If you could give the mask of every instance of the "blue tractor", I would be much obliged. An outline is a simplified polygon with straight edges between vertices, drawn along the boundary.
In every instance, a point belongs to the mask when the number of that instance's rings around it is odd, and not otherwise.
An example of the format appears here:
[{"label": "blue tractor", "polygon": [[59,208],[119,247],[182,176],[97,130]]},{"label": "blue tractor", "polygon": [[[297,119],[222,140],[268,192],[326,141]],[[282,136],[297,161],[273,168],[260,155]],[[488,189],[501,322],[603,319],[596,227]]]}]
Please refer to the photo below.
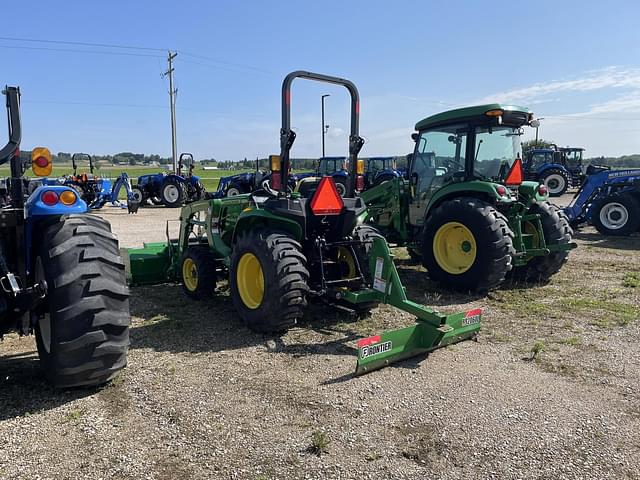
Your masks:
[{"label": "blue tractor", "polygon": [[[116,238],[105,220],[87,213],[87,206],[75,189],[62,185],[39,185],[30,194],[25,185],[25,164],[20,156],[21,126],[19,107],[20,93],[18,87],[6,87],[4,91],[9,119],[9,141],[0,151],[0,165],[10,164],[10,174],[0,191],[0,336],[15,330],[22,335],[35,334],[40,363],[46,377],[54,386],[62,388],[102,384],[113,378],[126,364],[129,341],[129,295],[125,279],[125,269]],[[34,174],[41,177],[49,175],[52,169],[51,154],[45,147],[32,150],[31,165]]]},{"label": "blue tractor", "polygon": [[525,178],[529,180],[533,180],[543,184],[547,187],[550,196],[555,197],[563,195],[569,187],[579,187],[584,179],[582,168],[582,156],[584,149],[577,147],[558,147],[553,144],[548,148],[536,148],[528,150],[525,154],[524,168]]},{"label": "blue tractor", "polygon": [[403,177],[404,173],[403,169],[398,169],[394,157],[371,157],[365,160],[365,172],[364,177],[365,185],[365,189],[382,184],[395,178]]},{"label": "blue tractor", "polygon": [[629,235],[640,230],[640,169],[612,170],[606,167],[596,166],[588,166],[586,178],[569,206],[563,209],[573,227],[585,223],[592,224],[601,234],[621,236]]},{"label": "blue tractor", "polygon": [[[138,177],[137,183],[132,189],[134,197],[140,205],[146,205],[149,201],[155,205],[163,205],[167,207],[180,207],[185,204],[205,198],[206,192],[201,182],[200,177],[193,174],[195,163],[193,157],[190,153],[182,153],[179,158],[177,171],[173,173],[162,172],[155,174],[142,175]],[[183,169],[188,168],[187,173],[183,176]]]}]

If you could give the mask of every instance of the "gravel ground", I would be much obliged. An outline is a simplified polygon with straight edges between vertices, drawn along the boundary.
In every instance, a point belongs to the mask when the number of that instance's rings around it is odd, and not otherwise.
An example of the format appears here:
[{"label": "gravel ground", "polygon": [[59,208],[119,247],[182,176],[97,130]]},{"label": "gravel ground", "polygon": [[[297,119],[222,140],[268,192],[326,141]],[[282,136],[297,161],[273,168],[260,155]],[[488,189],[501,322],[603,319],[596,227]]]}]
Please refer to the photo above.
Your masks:
[{"label": "gravel ground", "polygon": [[[162,479],[195,478],[287,479],[443,478],[568,479],[640,478],[640,321],[640,237],[610,240],[587,227],[576,235],[580,247],[550,284],[531,286],[508,285],[486,297],[471,298],[436,289],[419,267],[409,265],[398,248],[399,268],[410,298],[449,312],[483,305],[487,309],[478,342],[467,342],[358,378],[353,378],[355,339],[374,332],[410,324],[411,318],[383,305],[364,321],[354,322],[327,307],[313,306],[302,325],[277,338],[254,334],[243,328],[234,312],[224,284],[218,297],[202,303],[189,302],[175,284],[132,289],[132,343],[127,370],[105,389],[55,392],[40,378],[34,339],[9,335],[0,346],[0,478],[77,479]],[[110,220],[124,247],[164,239],[165,220],[177,218],[178,210],[147,208],[134,217],[109,207],[99,214]]]}]

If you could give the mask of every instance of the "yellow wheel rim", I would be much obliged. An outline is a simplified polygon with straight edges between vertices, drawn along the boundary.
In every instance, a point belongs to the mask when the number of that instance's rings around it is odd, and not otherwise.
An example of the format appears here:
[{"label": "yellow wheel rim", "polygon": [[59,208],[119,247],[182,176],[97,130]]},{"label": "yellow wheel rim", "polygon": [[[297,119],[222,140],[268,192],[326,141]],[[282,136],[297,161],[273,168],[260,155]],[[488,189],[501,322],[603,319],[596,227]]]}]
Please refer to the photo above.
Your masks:
[{"label": "yellow wheel rim", "polygon": [[245,253],[240,259],[236,271],[236,278],[239,294],[244,305],[250,309],[255,309],[259,307],[263,300],[264,292],[264,279],[262,267],[257,257],[251,253]]},{"label": "yellow wheel rim", "polygon": [[342,278],[350,279],[355,278],[356,274],[356,268],[355,261],[352,254],[349,249],[342,246],[338,248],[337,257],[337,262],[342,265],[346,267],[345,271]]},{"label": "yellow wheel rim", "polygon": [[477,247],[474,235],[466,226],[458,222],[448,222],[440,227],[436,233],[433,242],[433,251],[436,261],[441,268],[448,273],[456,275],[462,274],[469,270],[475,262],[477,254]]},{"label": "yellow wheel rim", "polygon": [[198,274],[196,265],[193,259],[187,258],[183,260],[182,271],[183,282],[186,288],[190,291],[195,291],[198,286]]}]

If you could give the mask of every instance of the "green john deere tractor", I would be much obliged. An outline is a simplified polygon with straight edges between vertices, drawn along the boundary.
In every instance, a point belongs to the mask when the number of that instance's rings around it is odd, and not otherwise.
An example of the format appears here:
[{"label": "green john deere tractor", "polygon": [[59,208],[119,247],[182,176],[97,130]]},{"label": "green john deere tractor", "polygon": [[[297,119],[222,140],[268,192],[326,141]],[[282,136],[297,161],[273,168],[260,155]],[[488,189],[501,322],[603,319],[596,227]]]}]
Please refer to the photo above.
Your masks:
[{"label": "green john deere tractor", "polygon": [[[418,321],[416,325],[361,340],[358,345],[358,365],[356,373],[363,373],[420,353],[473,337],[480,328],[481,310],[448,315],[439,314],[407,299],[385,240],[373,227],[364,223],[367,213],[364,203],[355,193],[363,187],[364,164],[356,158],[364,142],[359,135],[359,97],[355,85],[347,80],[298,70],[288,75],[283,82],[282,107],[281,154],[270,158],[271,175],[269,184],[249,194],[195,202],[181,209],[179,238],[128,250],[131,284],[143,284],[179,281],[186,295],[194,299],[202,299],[214,295],[217,282],[228,276],[232,300],[239,317],[250,329],[260,332],[279,332],[294,326],[303,316],[309,299],[314,297],[356,313],[366,313],[380,303],[387,303],[415,315]],[[331,177],[305,179],[300,190],[293,193],[288,187],[290,151],[296,136],[290,127],[290,87],[296,77],[343,85],[351,94],[351,128],[349,140],[350,170],[344,199],[340,196]]]},{"label": "green john deere tractor", "polygon": [[422,262],[431,278],[455,289],[482,292],[497,287],[510,275],[519,280],[543,282],[559,271],[567,259],[569,250],[576,247],[568,220],[559,208],[549,203],[547,187],[536,182],[523,181],[520,137],[534,116],[525,108],[496,104],[490,104],[453,110],[431,116],[419,122],[412,137],[416,144],[410,159],[407,177],[394,179],[360,194],[368,209],[368,222],[379,228],[389,242],[407,247],[412,258]]}]

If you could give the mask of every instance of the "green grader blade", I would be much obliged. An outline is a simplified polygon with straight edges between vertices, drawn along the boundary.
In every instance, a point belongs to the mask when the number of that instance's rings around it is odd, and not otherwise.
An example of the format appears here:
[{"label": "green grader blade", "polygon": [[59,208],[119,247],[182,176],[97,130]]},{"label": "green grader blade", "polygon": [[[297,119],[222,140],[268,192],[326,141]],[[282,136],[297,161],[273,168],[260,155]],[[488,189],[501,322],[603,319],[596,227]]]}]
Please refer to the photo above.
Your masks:
[{"label": "green grader blade", "polygon": [[160,242],[156,243],[144,243],[143,248],[136,248],[122,249],[124,254],[128,257],[128,261],[125,260],[125,265],[129,266],[127,273],[127,280],[130,285],[143,285],[163,283],[171,280],[172,253],[172,249],[167,242]]},{"label": "green grader blade", "polygon": [[449,315],[442,314],[407,299],[405,289],[402,285],[388,246],[384,239],[376,237],[370,252],[370,270],[373,274],[372,288],[353,292],[345,292],[343,299],[354,304],[376,300],[393,306],[416,316],[417,324],[359,340],[358,345],[358,354],[356,375],[364,374],[402,360],[429,352],[447,345],[474,338],[480,329],[482,309],[476,309]]}]

